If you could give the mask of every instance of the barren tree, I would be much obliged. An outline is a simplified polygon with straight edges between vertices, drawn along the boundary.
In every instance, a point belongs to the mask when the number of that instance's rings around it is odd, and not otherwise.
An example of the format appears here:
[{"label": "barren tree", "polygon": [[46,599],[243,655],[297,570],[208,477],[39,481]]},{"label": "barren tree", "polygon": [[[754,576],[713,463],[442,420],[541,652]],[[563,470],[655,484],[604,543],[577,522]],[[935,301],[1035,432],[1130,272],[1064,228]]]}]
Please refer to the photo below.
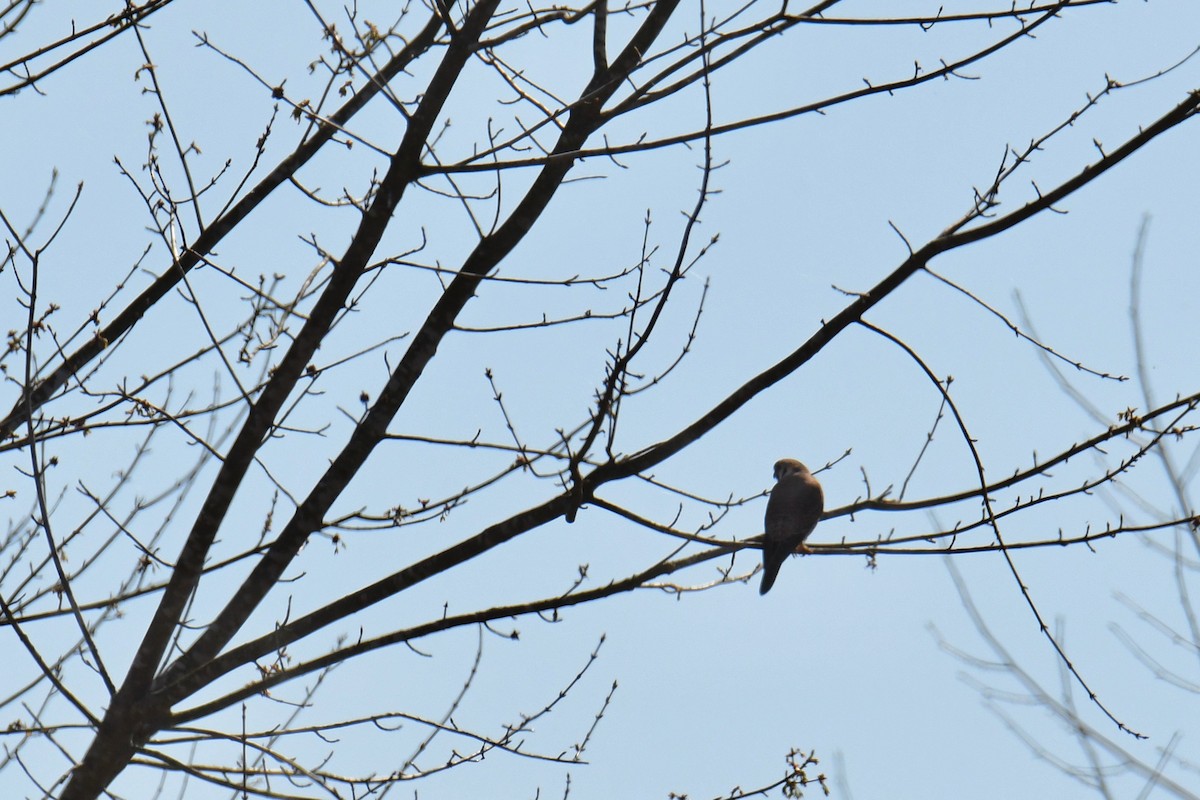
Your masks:
[{"label": "barren tree", "polygon": [[[121,184],[33,187],[6,181],[0,199],[11,300],[4,305],[6,413],[0,423],[9,516],[0,575],[6,729],[0,776],[24,796],[75,798],[215,792],[264,797],[379,796],[494,755],[557,765],[568,776],[604,725],[631,724],[610,706],[617,684],[587,685],[591,707],[571,712],[577,729],[551,744],[532,732],[583,685],[601,650],[583,652],[533,710],[478,728],[457,722],[487,637],[519,639],[521,621],[558,622],[569,607],[611,604],[630,593],[752,592],[767,466],[778,455],[802,455],[823,480],[862,476],[862,495],[837,494],[823,522],[853,520],[858,536],[812,546],[822,556],[993,552],[1011,571],[1017,604],[1114,735],[1139,734],[1092,686],[1090,672],[1051,631],[1014,553],[1173,530],[1193,518],[1188,507],[1141,526],[1116,517],[1089,528],[1095,490],[1131,474],[1165,438],[1191,436],[1197,386],[1118,419],[1099,419],[1082,441],[1032,441],[1033,461],[990,463],[952,382],[911,336],[889,330],[883,308],[900,293],[952,291],[979,315],[963,330],[929,329],[962,340],[984,327],[1016,333],[1011,359],[1059,361],[1104,391],[1122,378],[1035,337],[952,272],[955,253],[1054,214],[1197,112],[1200,92],[1186,92],[1144,119],[1126,111],[1121,141],[1098,141],[1087,158],[1066,144],[1133,84],[1112,75],[1018,147],[989,142],[990,174],[960,181],[959,210],[926,237],[894,225],[896,258],[869,265],[870,285],[834,278],[837,308],[825,318],[797,297],[789,317],[758,314],[723,332],[729,351],[703,350],[710,273],[765,307],[803,257],[780,247],[771,264],[723,255],[710,219],[739,168],[738,151],[784,128],[962,83],[1053,29],[1104,10],[1102,0],[864,11],[848,2],[711,4],[673,0],[540,6],[496,0],[372,5],[307,2],[237,10],[236,24],[169,0],[147,0],[88,25],[21,2],[5,11],[7,120],[35,119],[72,85],[98,94],[61,158],[99,159]],[[787,379],[815,380],[817,359],[863,335],[920,381],[925,417],[904,419],[906,468],[884,467],[859,454],[855,428],[801,407],[797,425],[839,429],[840,451],[779,454],[782,440],[752,443],[762,472],[719,490],[681,466]],[[833,35],[930,37],[887,63],[837,64],[793,78],[805,46]],[[795,797],[826,786],[808,740],[786,752],[783,775],[744,777],[729,798],[781,789]],[[416,690],[446,666],[428,648],[459,631],[477,632],[474,654],[461,652],[462,690],[437,710]],[[734,195],[733,202],[818,204],[823,196],[871,192],[850,182],[781,198]],[[108,69],[129,77],[143,113],[131,122],[119,86],[89,78]],[[753,328],[785,349],[766,357],[737,338]],[[850,384],[825,381],[824,402],[850,407]],[[781,171],[821,153],[779,153]],[[1174,75],[1169,55],[1142,82]],[[1049,412],[1023,397],[1023,414]],[[853,238],[859,221],[830,237]]]},{"label": "barren tree", "polygon": [[[1150,481],[1116,481],[1102,491],[1107,502],[1123,516],[1153,526],[1168,525],[1169,536],[1144,537],[1145,565],[1125,572],[1108,588],[1116,607],[1096,606],[1094,616],[1112,636],[1106,659],[1130,661],[1145,676],[1138,675],[1143,707],[1164,703],[1184,708],[1200,686],[1196,678],[1196,660],[1200,652],[1200,619],[1194,598],[1200,539],[1200,524],[1191,495],[1200,463],[1200,454],[1187,436],[1150,437],[1143,431],[1131,434],[1153,469],[1162,471],[1162,478]],[[1093,723],[1078,700],[1076,688],[1059,665],[1059,674],[1013,651],[990,626],[962,577],[955,571],[954,580],[988,653],[945,642],[945,648],[968,664],[967,678],[1007,727],[1041,759],[1101,797],[1125,796],[1136,790],[1140,796],[1200,797],[1194,779],[1195,757],[1183,743],[1194,724],[1194,716],[1181,712],[1152,748],[1138,748]],[[1145,252],[1150,224],[1145,221],[1134,250],[1129,297],[1133,349],[1138,365],[1136,381],[1146,407],[1158,406],[1144,296]],[[1068,396],[1099,424],[1105,416],[1057,365],[1045,363]],[[1065,638],[1066,623],[1061,619],[1055,630],[1059,642]],[[1033,708],[1033,716],[1020,708]]]}]

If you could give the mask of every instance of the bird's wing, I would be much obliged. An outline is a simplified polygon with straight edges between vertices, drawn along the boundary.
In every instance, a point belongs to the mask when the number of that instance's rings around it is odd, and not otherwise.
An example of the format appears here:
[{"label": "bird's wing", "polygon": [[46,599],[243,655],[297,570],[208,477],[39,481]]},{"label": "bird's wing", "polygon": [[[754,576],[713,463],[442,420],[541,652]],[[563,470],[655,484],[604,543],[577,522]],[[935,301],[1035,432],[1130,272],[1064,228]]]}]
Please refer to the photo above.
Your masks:
[{"label": "bird's wing", "polygon": [[819,483],[810,475],[790,475],[777,482],[769,498],[764,521],[767,540],[792,541],[797,544],[810,534],[818,521],[823,510],[823,493]]}]

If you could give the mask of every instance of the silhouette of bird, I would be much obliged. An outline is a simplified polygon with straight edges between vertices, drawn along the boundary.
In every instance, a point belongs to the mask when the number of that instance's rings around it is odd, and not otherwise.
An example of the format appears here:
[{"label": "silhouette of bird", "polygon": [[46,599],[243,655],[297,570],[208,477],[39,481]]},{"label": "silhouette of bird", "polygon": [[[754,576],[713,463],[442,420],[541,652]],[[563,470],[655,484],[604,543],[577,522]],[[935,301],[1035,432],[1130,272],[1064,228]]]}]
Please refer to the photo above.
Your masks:
[{"label": "silhouette of bird", "polygon": [[815,527],[823,510],[823,491],[821,485],[804,464],[794,459],[781,459],[774,465],[775,485],[770,494],[765,515],[765,534],[763,540],[763,572],[760,595],[765,595],[771,588],[785,559],[799,548],[807,549],[803,544]]}]

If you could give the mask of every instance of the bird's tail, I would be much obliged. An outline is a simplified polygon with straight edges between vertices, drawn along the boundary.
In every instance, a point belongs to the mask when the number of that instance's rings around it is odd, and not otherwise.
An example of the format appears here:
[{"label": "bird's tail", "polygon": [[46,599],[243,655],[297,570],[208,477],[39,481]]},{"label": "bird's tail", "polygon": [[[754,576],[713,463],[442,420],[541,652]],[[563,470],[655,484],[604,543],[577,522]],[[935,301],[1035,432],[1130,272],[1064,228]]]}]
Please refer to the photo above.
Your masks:
[{"label": "bird's tail", "polygon": [[772,553],[764,553],[764,566],[760,590],[760,595],[765,595],[772,587],[784,562],[784,555],[777,556]]}]

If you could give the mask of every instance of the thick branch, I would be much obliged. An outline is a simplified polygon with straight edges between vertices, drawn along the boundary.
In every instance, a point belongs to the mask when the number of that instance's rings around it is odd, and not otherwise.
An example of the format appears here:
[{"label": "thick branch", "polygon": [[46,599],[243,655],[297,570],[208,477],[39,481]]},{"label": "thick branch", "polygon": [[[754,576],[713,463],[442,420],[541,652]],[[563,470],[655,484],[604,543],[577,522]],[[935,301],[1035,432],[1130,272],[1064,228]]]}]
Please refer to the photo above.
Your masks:
[{"label": "thick branch", "polygon": [[278,187],[290,178],[305,164],[356,114],[390,81],[432,46],[441,27],[440,19],[434,14],[423,30],[339,110],[330,117],[331,123],[321,125],[312,136],[281,162],[252,190],[226,213],[211,223],[171,266],[89,341],[72,353],[48,376],[33,386],[26,386],[8,414],[0,422],[0,441],[16,436],[30,409],[36,411],[90,362],[132,329],[142,317],[164,297],[230,233]]}]

